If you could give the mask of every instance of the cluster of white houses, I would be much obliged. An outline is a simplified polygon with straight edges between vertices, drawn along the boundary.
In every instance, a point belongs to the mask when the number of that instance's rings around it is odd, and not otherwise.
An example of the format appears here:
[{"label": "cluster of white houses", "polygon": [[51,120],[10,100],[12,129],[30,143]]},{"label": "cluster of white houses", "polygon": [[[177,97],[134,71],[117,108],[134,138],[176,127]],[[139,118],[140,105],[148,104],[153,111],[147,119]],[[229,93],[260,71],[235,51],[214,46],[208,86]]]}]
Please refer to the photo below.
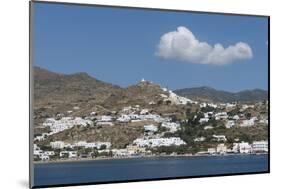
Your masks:
[{"label": "cluster of white houses", "polygon": [[75,125],[86,126],[91,125],[94,123],[90,120],[87,120],[80,117],[62,117],[61,119],[57,120],[54,118],[50,118],[46,119],[44,123],[43,124],[44,127],[50,127],[52,134],[60,132],[64,130],[69,129],[75,126]]},{"label": "cluster of white houses", "polygon": [[[253,108],[256,106],[254,105],[249,105],[243,104],[239,111],[243,113],[231,116],[225,111],[216,112],[212,111],[204,113],[203,115],[204,116],[199,119],[199,123],[203,124],[208,122],[213,118],[218,121],[224,121],[226,129],[227,128],[231,128],[235,126],[245,127],[249,127],[253,126],[258,123],[263,124],[268,124],[268,122],[267,118],[262,117],[258,118],[255,116],[248,118],[247,119],[243,112],[249,108]],[[225,110],[229,110],[230,108],[234,108],[238,106],[238,104],[234,103],[218,104],[218,105],[211,103],[201,103],[200,105],[201,109],[203,107],[208,107],[219,108]],[[195,114],[195,118],[197,117]]]},{"label": "cluster of white houses", "polygon": [[[121,124],[125,124],[130,122],[151,121],[158,123],[161,123],[161,126],[166,128],[173,133],[180,129],[180,123],[171,122],[171,118],[167,117],[163,117],[155,113],[152,113],[152,110],[146,109],[141,109],[139,105],[135,105],[134,107],[131,106],[125,107],[113,116],[109,115],[99,115],[95,112],[90,113],[87,117],[83,118],[79,117],[70,117],[48,118],[43,122],[43,127],[49,127],[51,131],[50,133],[44,133],[40,136],[37,136],[33,139],[40,141],[46,139],[50,135],[66,130],[78,125],[83,127],[92,126],[114,126],[115,123]],[[201,108],[206,107],[211,107],[215,109],[214,111],[205,112],[199,120],[199,124],[207,124],[211,119],[220,120],[224,122],[226,128],[231,128],[236,126],[245,127],[249,127],[253,126],[258,123],[263,124],[268,124],[267,118],[261,117],[257,118],[255,116],[248,118],[242,113],[235,115],[231,116],[225,111],[217,111],[219,107],[220,110],[225,110],[239,106],[235,103],[218,104],[210,103],[206,103],[204,102],[199,104]],[[165,98],[172,100],[174,103],[179,104],[194,103],[194,101],[178,96],[173,92],[163,88],[163,91],[167,91],[170,96]],[[239,105],[241,113],[249,108],[253,108],[256,106],[252,105],[242,104],[244,105],[240,106]],[[79,107],[74,107],[73,110],[79,109]],[[197,114],[193,117],[196,118]]]},{"label": "cluster of white houses", "polygon": [[72,148],[77,147],[92,148],[101,149],[102,147],[106,148],[110,148],[111,147],[111,143],[109,142],[92,142],[80,141],[73,144],[66,143],[62,141],[57,141],[53,142],[50,142],[50,144],[51,148],[55,149]]},{"label": "cluster of white houses", "polygon": [[[164,137],[165,132],[174,133],[181,129],[180,122],[172,121],[171,117],[163,117],[148,109],[142,109],[139,105],[123,107],[120,111],[107,115],[99,115],[95,112],[92,112],[85,117],[64,117],[60,115],[55,118],[47,118],[41,126],[50,128],[51,132],[43,134],[34,138],[34,141],[41,141],[47,139],[49,136],[77,126],[88,127],[104,127],[144,121],[149,121],[150,124],[146,123],[143,125],[144,135],[134,140],[132,144],[123,149],[112,149],[111,143],[99,141],[93,142],[79,141],[71,144],[60,141],[54,141],[49,144],[54,151],[43,151],[35,144],[34,147],[34,155],[38,157],[42,160],[49,160],[51,156],[54,156],[57,149],[60,153],[55,155],[60,157],[77,158],[79,154],[74,150],[77,147],[97,149],[100,152],[112,152],[113,156],[119,157],[143,154],[148,154],[151,152],[146,148],[152,148],[164,146],[178,146],[187,144],[179,137]],[[188,103],[199,104],[200,108],[211,107],[215,109],[212,111],[204,112],[200,118],[199,123],[204,125],[204,130],[213,129],[213,125],[207,125],[210,120],[224,121],[223,122],[226,128],[230,128],[238,126],[243,127],[251,127],[258,123],[268,124],[267,118],[254,116],[248,117],[242,113],[249,108],[254,108],[254,105],[239,105],[240,109],[240,113],[236,115],[229,115],[226,110],[237,107],[238,105],[234,103],[219,104],[209,103],[199,103],[177,95],[167,89],[163,88],[164,94],[160,94],[164,99],[164,101],[171,101],[172,104],[183,105]],[[233,147],[230,149],[223,143],[227,141],[226,135],[212,135],[214,141],[219,143],[216,148],[210,148],[205,152],[198,152],[201,153],[215,154],[234,153],[249,153],[268,152],[268,141],[255,141],[251,144],[245,142],[233,143]],[[194,139],[194,142],[202,142],[207,139],[203,136]],[[78,107],[74,107],[73,110],[66,111],[69,116],[72,112],[81,109]],[[193,119],[198,118],[196,114]],[[149,104],[154,104],[154,102],[150,102]]]},{"label": "cluster of white houses", "polygon": [[246,154],[255,153],[267,153],[268,151],[268,141],[262,140],[264,141],[255,141],[251,144],[250,144],[247,142],[233,143],[232,148],[230,149],[228,149],[226,145],[223,143],[218,144],[216,148],[208,148],[207,152],[198,152],[200,153],[217,154],[236,153]]},{"label": "cluster of white houses", "polygon": [[151,148],[163,146],[178,146],[186,144],[185,142],[178,137],[171,137],[167,138],[147,138],[149,139],[143,138],[139,138],[133,141],[133,144],[135,144],[140,147],[146,147]]},{"label": "cluster of white houses", "polygon": [[[146,148],[151,148],[163,146],[172,146],[170,145],[178,146],[183,145],[186,143],[177,137],[172,137],[168,138],[143,139],[139,138],[134,140],[133,145],[129,145],[123,149],[112,149],[110,143],[87,143],[83,141],[78,142],[73,145],[65,144],[64,142],[58,141],[52,143],[53,150],[60,149],[57,155],[61,158],[86,158],[92,155],[93,151],[88,154],[83,154],[79,156],[78,152],[72,147],[77,146],[81,146],[87,148],[93,148],[100,147],[103,145],[108,145],[103,149],[98,148],[98,153],[106,152],[107,153],[111,152],[113,157],[129,157],[138,156],[151,155],[151,151]],[[262,140],[264,141],[254,141],[251,145],[247,142],[233,143],[231,148],[229,148],[223,143],[218,144],[216,148],[209,148],[205,151],[198,152],[197,154],[208,154],[212,155],[217,154],[236,154],[238,153],[243,154],[247,154],[268,153],[268,141]],[[34,146],[34,156],[36,156],[42,161],[47,161],[56,154],[55,151],[50,150],[46,151],[41,150],[35,143]],[[68,148],[66,151],[66,146]]]}]

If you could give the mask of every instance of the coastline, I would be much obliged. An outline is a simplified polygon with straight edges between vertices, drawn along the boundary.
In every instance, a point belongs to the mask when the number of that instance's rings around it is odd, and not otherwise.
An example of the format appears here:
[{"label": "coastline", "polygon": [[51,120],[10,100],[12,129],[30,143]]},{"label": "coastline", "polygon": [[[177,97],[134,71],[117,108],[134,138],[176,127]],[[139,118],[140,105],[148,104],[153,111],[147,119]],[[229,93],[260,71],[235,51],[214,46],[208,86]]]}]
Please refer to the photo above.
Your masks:
[{"label": "coastline", "polygon": [[64,159],[60,160],[42,161],[33,161],[34,165],[39,164],[49,164],[64,163],[68,163],[87,162],[98,161],[103,160],[107,161],[114,160],[126,160],[141,159],[160,158],[165,158],[172,157],[170,158],[183,157],[189,158],[192,157],[214,157],[233,156],[248,156],[257,155],[255,156],[262,155],[268,155],[268,153],[252,153],[248,154],[239,153],[235,154],[197,154],[193,155],[189,154],[177,155],[160,155],[148,156],[122,157],[109,158],[109,157],[96,158],[92,158],[74,159]]}]

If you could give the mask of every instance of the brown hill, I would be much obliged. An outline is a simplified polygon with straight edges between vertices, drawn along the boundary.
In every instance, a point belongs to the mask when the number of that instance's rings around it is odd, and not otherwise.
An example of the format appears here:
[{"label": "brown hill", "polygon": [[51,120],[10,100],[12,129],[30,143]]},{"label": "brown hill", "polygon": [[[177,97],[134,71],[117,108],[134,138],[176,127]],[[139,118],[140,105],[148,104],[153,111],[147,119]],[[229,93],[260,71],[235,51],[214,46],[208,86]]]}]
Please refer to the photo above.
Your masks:
[{"label": "brown hill", "polygon": [[103,82],[92,77],[85,73],[80,73],[65,75],[55,73],[36,67],[34,69],[34,105],[35,111],[39,111],[40,113],[45,114],[42,118],[45,117],[54,116],[55,114],[69,111],[73,110],[73,107],[77,106],[80,110],[75,112],[78,115],[89,113],[95,108],[104,103],[106,99],[113,95],[118,96],[122,96],[124,89],[118,86]]},{"label": "brown hill", "polygon": [[[163,114],[169,114],[178,112],[178,107],[171,105],[166,105],[161,94],[169,95],[168,93],[163,91],[159,85],[146,81],[142,81],[135,85],[130,86],[126,88],[122,88],[116,85],[104,82],[94,78],[85,73],[78,73],[66,75],[67,74],[58,74],[35,66],[34,71],[34,99],[35,119],[35,123],[42,123],[43,120],[48,117],[53,117],[58,114],[64,114],[71,111],[71,116],[84,116],[89,114],[94,111],[103,114],[107,114],[113,111],[119,110],[126,106],[132,106],[139,105],[143,108],[149,108],[154,110],[155,112]],[[72,110],[76,107],[75,111]]]}]

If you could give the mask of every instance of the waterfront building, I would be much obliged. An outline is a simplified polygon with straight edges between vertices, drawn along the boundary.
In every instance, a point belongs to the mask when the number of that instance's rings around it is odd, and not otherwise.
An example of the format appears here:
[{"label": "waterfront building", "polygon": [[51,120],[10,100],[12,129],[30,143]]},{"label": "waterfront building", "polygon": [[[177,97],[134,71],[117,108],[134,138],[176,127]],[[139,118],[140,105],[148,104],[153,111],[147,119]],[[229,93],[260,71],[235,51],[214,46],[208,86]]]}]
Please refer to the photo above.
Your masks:
[{"label": "waterfront building", "polygon": [[222,144],[218,144],[216,149],[216,153],[221,154],[225,154],[227,151],[227,147],[223,144],[225,143],[220,143]]},{"label": "waterfront building", "polygon": [[262,152],[260,153],[264,152],[268,152],[268,141],[254,141],[252,144],[253,152],[257,153]]},{"label": "waterfront building", "polygon": [[242,153],[251,153],[252,151],[252,146],[247,142],[243,142],[239,143],[239,152]]},{"label": "waterfront building", "polygon": [[207,150],[209,154],[215,154],[216,153],[216,149],[214,148],[208,148],[208,150]]}]

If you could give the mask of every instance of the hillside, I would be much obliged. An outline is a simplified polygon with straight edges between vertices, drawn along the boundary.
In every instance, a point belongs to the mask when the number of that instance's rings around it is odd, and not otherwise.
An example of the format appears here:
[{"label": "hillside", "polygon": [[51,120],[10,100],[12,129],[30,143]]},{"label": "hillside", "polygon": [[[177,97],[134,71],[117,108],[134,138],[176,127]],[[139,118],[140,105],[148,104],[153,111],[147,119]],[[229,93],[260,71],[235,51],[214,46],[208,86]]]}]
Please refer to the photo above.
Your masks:
[{"label": "hillside", "polygon": [[230,92],[219,90],[209,87],[197,87],[195,88],[188,88],[180,89],[173,91],[178,95],[182,96],[195,100],[211,101],[216,102],[232,102],[236,101],[245,102],[252,102],[263,101],[268,99],[268,92],[264,90],[259,89],[249,90],[242,91],[234,93],[235,92]]},{"label": "hillside", "polygon": [[[44,150],[55,150],[56,155],[51,157],[54,160],[60,159],[60,150],[77,150],[79,155],[86,153],[91,156],[97,152],[103,157],[110,157],[126,150],[131,151],[130,148],[145,146],[145,152],[141,152],[148,155],[162,153],[195,153],[205,151],[209,148],[214,148],[223,141],[216,139],[216,135],[225,135],[228,140],[223,143],[230,148],[234,141],[245,141],[251,143],[256,140],[266,140],[268,133],[268,102],[249,103],[245,104],[241,103],[230,104],[214,103],[207,103],[199,101],[232,101],[236,99],[251,100],[259,100],[264,98],[264,91],[259,90],[247,91],[236,93],[221,91],[206,87],[180,90],[175,93],[152,82],[143,80],[125,88],[101,81],[85,73],[63,74],[56,73],[34,66],[34,143]],[[66,145],[58,148],[53,143]],[[104,147],[112,153],[102,151]],[[133,153],[140,153],[136,148]],[[185,92],[187,99],[181,92]],[[102,144],[103,148],[96,146]],[[168,143],[168,147],[162,145]]]},{"label": "hillside", "polygon": [[116,85],[104,82],[90,76],[86,73],[62,74],[58,74],[38,67],[34,67],[34,105],[36,118],[34,123],[41,123],[43,118],[52,117],[62,112],[72,111],[74,107],[79,107],[79,111],[71,113],[72,116],[81,116],[86,115],[94,111],[102,114],[106,114],[124,107],[134,105],[139,105],[145,108],[151,108],[153,105],[158,104],[154,109],[160,113],[166,113],[175,112],[175,106],[166,106],[163,103],[163,97],[160,95],[169,95],[159,85],[146,81],[140,81],[139,83],[130,86],[126,88],[122,88]]},{"label": "hillside", "polygon": [[85,73],[78,73],[66,75],[62,74],[57,74],[41,68],[35,67],[34,70],[34,106],[36,118],[35,121],[46,118],[47,117],[51,117],[59,113],[70,111],[76,106],[82,108],[72,116],[79,116],[95,111],[100,108],[100,111],[105,111],[107,110],[100,106],[100,104],[104,103],[105,100],[113,95],[121,97],[125,90],[118,86],[103,82],[92,77]]}]

